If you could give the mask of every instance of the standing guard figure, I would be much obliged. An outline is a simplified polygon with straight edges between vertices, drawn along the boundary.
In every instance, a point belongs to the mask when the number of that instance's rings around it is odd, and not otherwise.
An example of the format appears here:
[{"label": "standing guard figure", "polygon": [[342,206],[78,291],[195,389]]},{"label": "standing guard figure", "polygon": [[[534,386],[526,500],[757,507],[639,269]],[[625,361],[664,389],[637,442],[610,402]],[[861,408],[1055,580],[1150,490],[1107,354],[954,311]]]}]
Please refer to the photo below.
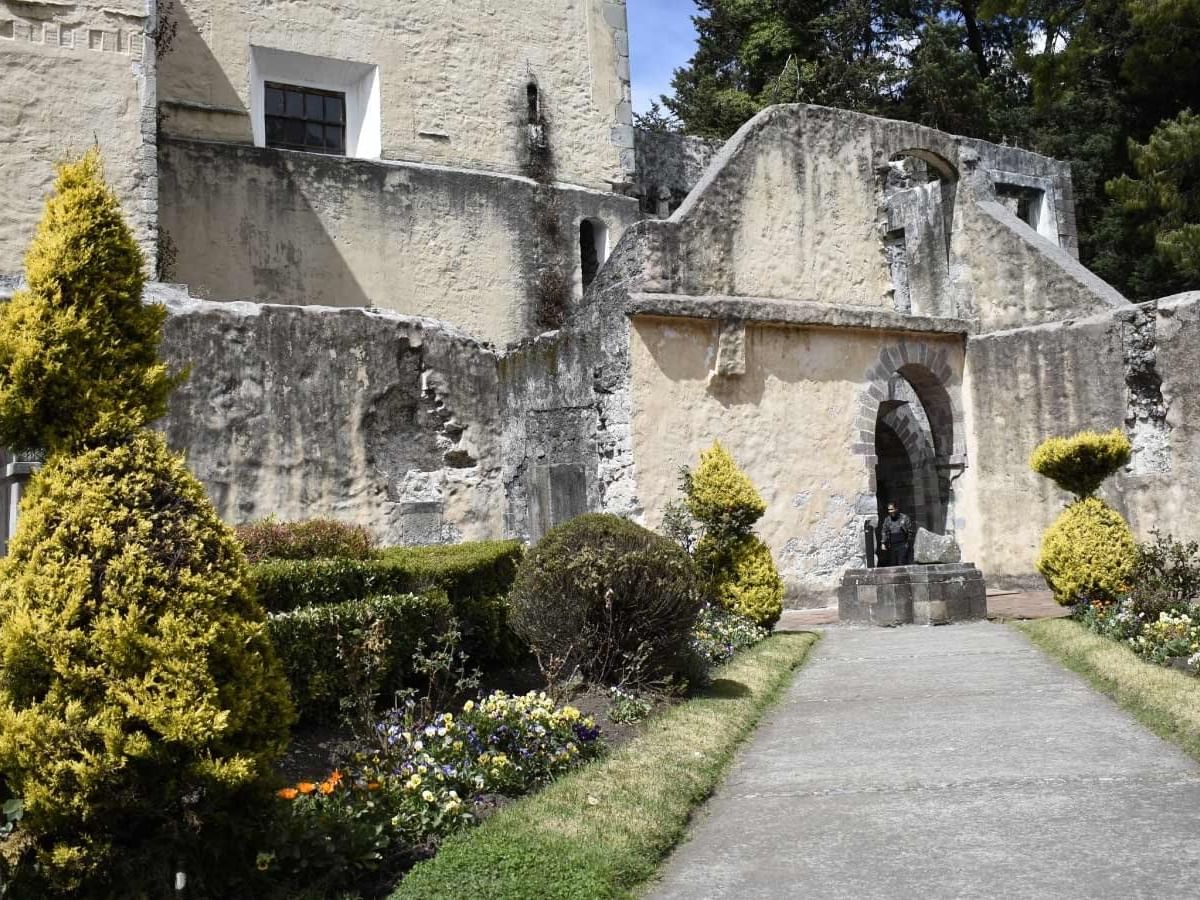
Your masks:
[{"label": "standing guard figure", "polygon": [[898,510],[895,502],[888,502],[887,515],[880,523],[880,535],[882,551],[881,566],[898,566],[911,564],[912,536],[915,529],[911,518]]}]

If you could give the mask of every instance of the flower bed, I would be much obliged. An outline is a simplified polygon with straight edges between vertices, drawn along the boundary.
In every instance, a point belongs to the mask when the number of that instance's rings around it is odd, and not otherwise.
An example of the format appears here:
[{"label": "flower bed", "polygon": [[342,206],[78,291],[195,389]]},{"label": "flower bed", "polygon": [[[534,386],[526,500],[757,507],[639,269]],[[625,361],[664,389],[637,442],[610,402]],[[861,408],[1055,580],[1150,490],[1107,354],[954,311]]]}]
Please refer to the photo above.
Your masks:
[{"label": "flower bed", "polygon": [[386,865],[402,866],[405,858],[415,858],[439,839],[477,822],[495,796],[518,797],[547,783],[559,775],[599,755],[602,747],[598,725],[571,706],[557,707],[543,692],[514,696],[497,691],[477,702],[468,701],[458,714],[440,712],[423,723],[415,720],[412,705],[390,713],[375,726],[375,742],[321,781],[302,781],[277,792],[284,805],[275,848],[260,853],[260,867],[309,884],[320,883],[326,891],[348,886]]}]

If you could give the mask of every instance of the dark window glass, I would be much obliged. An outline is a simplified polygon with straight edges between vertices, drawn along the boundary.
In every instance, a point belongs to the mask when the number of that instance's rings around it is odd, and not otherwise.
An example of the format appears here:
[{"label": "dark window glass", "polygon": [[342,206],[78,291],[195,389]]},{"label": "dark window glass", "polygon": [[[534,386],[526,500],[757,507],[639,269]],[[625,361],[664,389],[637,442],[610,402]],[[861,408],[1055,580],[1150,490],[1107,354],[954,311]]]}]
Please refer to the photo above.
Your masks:
[{"label": "dark window glass", "polygon": [[335,154],[345,154],[345,94],[295,86],[269,83],[264,86],[264,95],[266,142],[268,146]]}]

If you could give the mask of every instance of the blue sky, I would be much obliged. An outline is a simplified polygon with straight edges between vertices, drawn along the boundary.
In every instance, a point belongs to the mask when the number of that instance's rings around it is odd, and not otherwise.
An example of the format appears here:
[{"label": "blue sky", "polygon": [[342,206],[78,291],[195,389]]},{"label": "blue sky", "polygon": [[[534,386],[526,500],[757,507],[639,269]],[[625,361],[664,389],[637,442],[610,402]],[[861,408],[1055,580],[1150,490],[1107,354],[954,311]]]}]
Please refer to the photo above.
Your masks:
[{"label": "blue sky", "polygon": [[690,0],[628,0],[627,7],[630,35],[630,53],[633,105],[636,112],[646,112],[650,101],[670,92],[670,82],[674,69],[685,64],[693,54],[696,36],[690,17],[696,13],[695,4]]}]

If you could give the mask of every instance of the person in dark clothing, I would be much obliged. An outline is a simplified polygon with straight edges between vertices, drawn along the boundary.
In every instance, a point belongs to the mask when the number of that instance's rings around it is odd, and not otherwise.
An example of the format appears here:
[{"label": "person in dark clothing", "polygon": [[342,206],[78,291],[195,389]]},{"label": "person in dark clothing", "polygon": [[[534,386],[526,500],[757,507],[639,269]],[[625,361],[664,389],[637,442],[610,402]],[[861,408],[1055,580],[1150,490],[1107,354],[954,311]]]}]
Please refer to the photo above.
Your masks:
[{"label": "person in dark clothing", "polygon": [[884,554],[883,566],[897,566],[909,564],[912,545],[912,534],[914,530],[912,520],[906,514],[899,512],[895,502],[890,502],[887,509],[888,515],[880,522],[880,541]]}]

